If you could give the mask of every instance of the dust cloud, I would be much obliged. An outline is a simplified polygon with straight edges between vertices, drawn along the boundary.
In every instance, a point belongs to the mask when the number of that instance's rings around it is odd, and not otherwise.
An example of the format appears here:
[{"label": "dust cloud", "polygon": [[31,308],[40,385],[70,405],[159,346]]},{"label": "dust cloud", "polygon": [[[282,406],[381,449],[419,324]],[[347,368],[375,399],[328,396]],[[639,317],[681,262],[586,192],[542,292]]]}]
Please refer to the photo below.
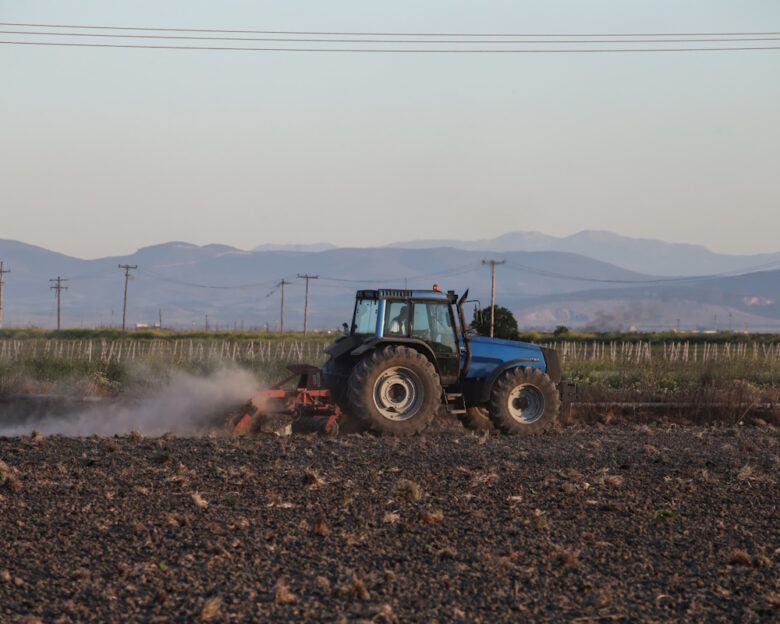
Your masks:
[{"label": "dust cloud", "polygon": [[145,435],[160,435],[169,432],[179,435],[190,435],[200,433],[212,426],[219,426],[229,410],[247,402],[260,388],[260,383],[252,373],[238,368],[223,368],[203,378],[181,372],[174,372],[168,384],[138,399],[107,404],[45,417],[39,420],[27,420],[24,424],[0,425],[0,436],[30,435],[33,428],[39,430],[43,436],[58,434],[69,436],[107,435],[124,434],[135,431]]}]

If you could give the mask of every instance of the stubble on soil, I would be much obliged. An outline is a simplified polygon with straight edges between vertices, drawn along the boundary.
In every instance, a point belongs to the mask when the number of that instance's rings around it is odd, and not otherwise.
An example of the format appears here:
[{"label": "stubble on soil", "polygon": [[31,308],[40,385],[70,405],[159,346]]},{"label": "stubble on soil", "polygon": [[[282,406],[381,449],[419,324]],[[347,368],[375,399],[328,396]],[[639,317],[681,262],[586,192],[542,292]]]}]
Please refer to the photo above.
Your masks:
[{"label": "stubble on soil", "polygon": [[147,438],[0,438],[0,621],[250,621],[254,620],[475,621],[554,619],[776,621],[780,606],[780,535],[778,531],[778,434],[774,427],[653,429],[646,427],[578,427],[532,439],[442,433],[403,440],[357,435],[337,437],[297,436],[287,439]]}]

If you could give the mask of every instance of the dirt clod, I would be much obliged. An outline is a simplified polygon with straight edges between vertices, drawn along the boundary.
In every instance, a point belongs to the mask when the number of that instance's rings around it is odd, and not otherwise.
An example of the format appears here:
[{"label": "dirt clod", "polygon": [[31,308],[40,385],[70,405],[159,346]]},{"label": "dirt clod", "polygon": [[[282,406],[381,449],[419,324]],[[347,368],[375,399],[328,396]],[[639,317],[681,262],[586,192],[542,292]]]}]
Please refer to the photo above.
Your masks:
[{"label": "dirt clod", "polygon": [[411,501],[417,501],[421,499],[422,495],[422,489],[417,483],[408,479],[400,479],[396,486],[395,493],[399,498]]},{"label": "dirt clod", "polygon": [[195,506],[199,508],[204,509],[208,507],[208,501],[202,497],[199,492],[194,492],[191,497]]},{"label": "dirt clod", "polygon": [[738,549],[734,549],[729,552],[727,560],[730,565],[738,565],[749,566],[751,563],[751,557],[745,551]]},{"label": "dirt clod", "polygon": [[275,601],[277,605],[285,605],[293,603],[297,601],[297,596],[289,590],[288,586],[280,579],[277,583],[275,589]]},{"label": "dirt clod", "polygon": [[212,597],[206,601],[200,615],[200,619],[203,621],[210,621],[219,615],[222,604],[222,601],[220,597]]}]

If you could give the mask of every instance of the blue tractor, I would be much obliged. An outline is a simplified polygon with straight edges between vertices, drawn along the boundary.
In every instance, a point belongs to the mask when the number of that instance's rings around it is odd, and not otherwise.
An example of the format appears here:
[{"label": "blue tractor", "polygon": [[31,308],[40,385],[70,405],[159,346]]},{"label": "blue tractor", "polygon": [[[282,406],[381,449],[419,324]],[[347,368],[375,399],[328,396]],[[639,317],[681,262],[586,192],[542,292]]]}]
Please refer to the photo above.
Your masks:
[{"label": "blue tractor", "polygon": [[556,351],[528,343],[472,335],[467,329],[463,308],[468,292],[459,298],[453,291],[443,292],[436,287],[432,290],[361,290],[357,292],[352,322],[347,334],[325,349],[330,356],[322,371],[322,381],[348,422],[378,433],[401,436],[417,434],[427,427],[441,407],[471,426],[491,426],[507,434],[534,434],[552,428],[560,409],[561,401],[557,385],[561,378],[560,360]]}]

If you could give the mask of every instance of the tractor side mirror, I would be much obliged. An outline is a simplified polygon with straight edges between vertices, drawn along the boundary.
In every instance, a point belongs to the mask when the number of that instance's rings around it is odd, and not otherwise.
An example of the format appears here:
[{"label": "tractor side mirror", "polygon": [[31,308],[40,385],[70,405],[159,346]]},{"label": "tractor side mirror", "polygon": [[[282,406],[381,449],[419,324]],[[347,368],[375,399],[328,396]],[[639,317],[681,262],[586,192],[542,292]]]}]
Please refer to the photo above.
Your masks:
[{"label": "tractor side mirror", "polygon": [[349,335],[349,326],[345,321],[342,325],[343,334],[346,336],[347,335]]}]

